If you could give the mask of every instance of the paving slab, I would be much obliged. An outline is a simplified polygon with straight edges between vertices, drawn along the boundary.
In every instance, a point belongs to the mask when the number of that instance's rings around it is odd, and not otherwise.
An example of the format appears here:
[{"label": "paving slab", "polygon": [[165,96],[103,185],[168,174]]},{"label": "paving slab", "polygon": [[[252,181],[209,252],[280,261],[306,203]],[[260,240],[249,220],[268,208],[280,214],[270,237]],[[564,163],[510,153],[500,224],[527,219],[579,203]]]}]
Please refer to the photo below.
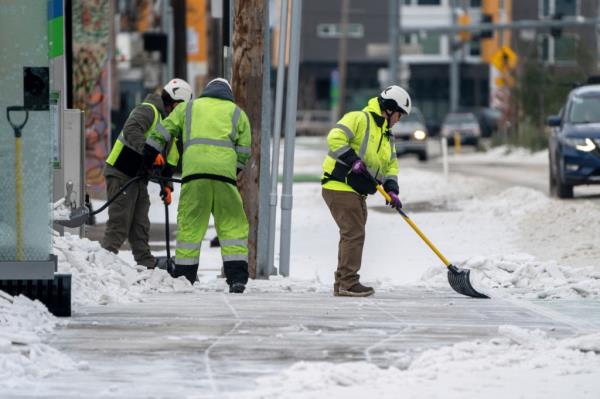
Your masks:
[{"label": "paving slab", "polygon": [[554,336],[566,336],[577,331],[573,325],[548,313],[536,311],[538,304],[526,307],[501,299],[474,299],[460,296],[449,290],[432,291],[417,287],[407,287],[394,292],[385,292],[369,298],[353,298],[335,297],[325,293],[283,293],[249,292],[243,295],[213,292],[155,294],[140,304],[80,307],[67,325],[59,329],[49,344],[80,362],[86,362],[88,366],[83,369],[61,373],[32,386],[17,388],[3,393],[3,397],[24,397],[28,396],[73,398],[84,397],[184,397],[217,398],[235,396],[236,392],[252,390],[258,377],[276,374],[297,361],[322,361],[333,362],[368,361],[382,367],[400,364],[405,357],[427,349],[467,340],[484,339],[497,335],[498,326],[507,324],[527,328],[539,328]]}]

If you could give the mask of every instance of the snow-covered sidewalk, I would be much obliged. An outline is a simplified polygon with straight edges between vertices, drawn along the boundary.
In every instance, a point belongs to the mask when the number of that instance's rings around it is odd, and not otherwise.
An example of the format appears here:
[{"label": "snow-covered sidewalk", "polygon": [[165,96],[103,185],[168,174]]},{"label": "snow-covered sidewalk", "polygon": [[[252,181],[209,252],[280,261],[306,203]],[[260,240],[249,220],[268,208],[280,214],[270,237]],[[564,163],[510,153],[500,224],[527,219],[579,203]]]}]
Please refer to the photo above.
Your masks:
[{"label": "snow-covered sidewalk", "polygon": [[[361,280],[376,287],[376,297],[363,299],[336,298],[330,295],[337,255],[337,229],[324,203],[317,183],[295,184],[292,233],[291,278],[250,282],[243,296],[227,295],[225,282],[217,277],[221,263],[219,249],[202,244],[200,282],[192,288],[183,278],[174,281],[163,270],[149,271],[132,264],[130,254],[114,255],[103,250],[97,242],[73,236],[54,237],[54,251],[58,257],[60,270],[73,274],[74,318],[59,322],[40,305],[22,298],[0,297],[0,390],[5,396],[120,397],[303,397],[339,397],[480,398],[565,398],[596,398],[600,388],[600,311],[600,279],[599,250],[595,242],[600,232],[600,204],[590,201],[558,202],[535,190],[516,187],[501,189],[489,181],[452,174],[448,180],[439,174],[402,166],[399,181],[405,211],[455,265],[470,268],[477,288],[491,295],[492,300],[476,300],[459,296],[448,287],[444,266],[397,214],[385,207],[382,198],[371,197]],[[317,174],[323,153],[317,139],[311,138],[297,150],[297,173]],[[162,223],[163,210],[156,187],[151,186],[151,221]],[[503,158],[501,153],[487,155],[493,159]]]}]

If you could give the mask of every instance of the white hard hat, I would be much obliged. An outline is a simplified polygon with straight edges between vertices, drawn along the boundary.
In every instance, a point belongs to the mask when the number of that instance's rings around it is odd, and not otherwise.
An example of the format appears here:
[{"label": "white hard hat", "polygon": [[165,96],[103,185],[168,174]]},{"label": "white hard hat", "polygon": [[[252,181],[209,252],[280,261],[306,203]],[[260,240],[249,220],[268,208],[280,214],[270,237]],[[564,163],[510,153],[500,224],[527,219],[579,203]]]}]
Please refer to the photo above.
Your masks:
[{"label": "white hard hat", "polygon": [[192,87],[184,80],[176,78],[169,81],[164,87],[164,91],[175,101],[188,101],[192,99],[193,93]]},{"label": "white hard hat", "polygon": [[229,88],[231,91],[231,86],[229,82],[226,79],[222,78],[217,78],[213,79],[206,84],[206,88],[207,87],[213,83],[220,82],[226,84]]},{"label": "white hard hat", "polygon": [[412,105],[411,99],[409,94],[401,87],[396,85],[392,85],[384,89],[379,96],[380,100],[380,104],[384,109],[397,110],[406,114],[410,114]]}]

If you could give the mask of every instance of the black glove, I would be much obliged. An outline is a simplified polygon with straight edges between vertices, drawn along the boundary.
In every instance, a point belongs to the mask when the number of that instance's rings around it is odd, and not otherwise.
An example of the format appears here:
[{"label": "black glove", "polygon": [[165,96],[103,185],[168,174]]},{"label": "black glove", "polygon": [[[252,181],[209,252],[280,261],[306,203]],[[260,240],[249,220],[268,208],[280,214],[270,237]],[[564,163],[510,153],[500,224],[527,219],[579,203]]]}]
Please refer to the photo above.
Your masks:
[{"label": "black glove", "polygon": [[148,177],[153,166],[154,162],[156,158],[159,153],[155,148],[145,143],[142,154],[143,159],[138,172],[138,176]]}]

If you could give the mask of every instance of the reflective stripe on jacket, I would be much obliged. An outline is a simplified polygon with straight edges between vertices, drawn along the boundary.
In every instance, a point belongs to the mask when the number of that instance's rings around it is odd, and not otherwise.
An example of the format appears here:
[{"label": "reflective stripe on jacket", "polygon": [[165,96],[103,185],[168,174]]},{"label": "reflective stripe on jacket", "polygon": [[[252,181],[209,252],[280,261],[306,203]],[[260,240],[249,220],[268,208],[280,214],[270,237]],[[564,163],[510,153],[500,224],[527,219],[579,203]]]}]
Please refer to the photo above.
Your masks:
[{"label": "reflective stripe on jacket", "polygon": [[357,192],[344,181],[351,167],[339,157],[347,156],[349,149],[353,151],[352,157],[358,156],[366,165],[372,176],[384,183],[388,180],[397,181],[398,168],[395,148],[392,135],[386,133],[388,129],[387,121],[383,119],[377,98],[371,98],[363,111],[357,111],[346,113],[330,131],[327,137],[329,151],[323,163],[323,187],[331,190]]},{"label": "reflective stripe on jacket", "polygon": [[183,148],[182,163],[183,167],[182,178],[194,175],[208,175],[219,176],[235,182],[237,168],[242,169],[250,156],[251,133],[249,120],[245,112],[233,102],[225,99],[210,97],[202,97],[179,104],[168,117],[161,122],[151,131],[146,143],[161,152],[166,144],[172,138],[181,139]]}]

